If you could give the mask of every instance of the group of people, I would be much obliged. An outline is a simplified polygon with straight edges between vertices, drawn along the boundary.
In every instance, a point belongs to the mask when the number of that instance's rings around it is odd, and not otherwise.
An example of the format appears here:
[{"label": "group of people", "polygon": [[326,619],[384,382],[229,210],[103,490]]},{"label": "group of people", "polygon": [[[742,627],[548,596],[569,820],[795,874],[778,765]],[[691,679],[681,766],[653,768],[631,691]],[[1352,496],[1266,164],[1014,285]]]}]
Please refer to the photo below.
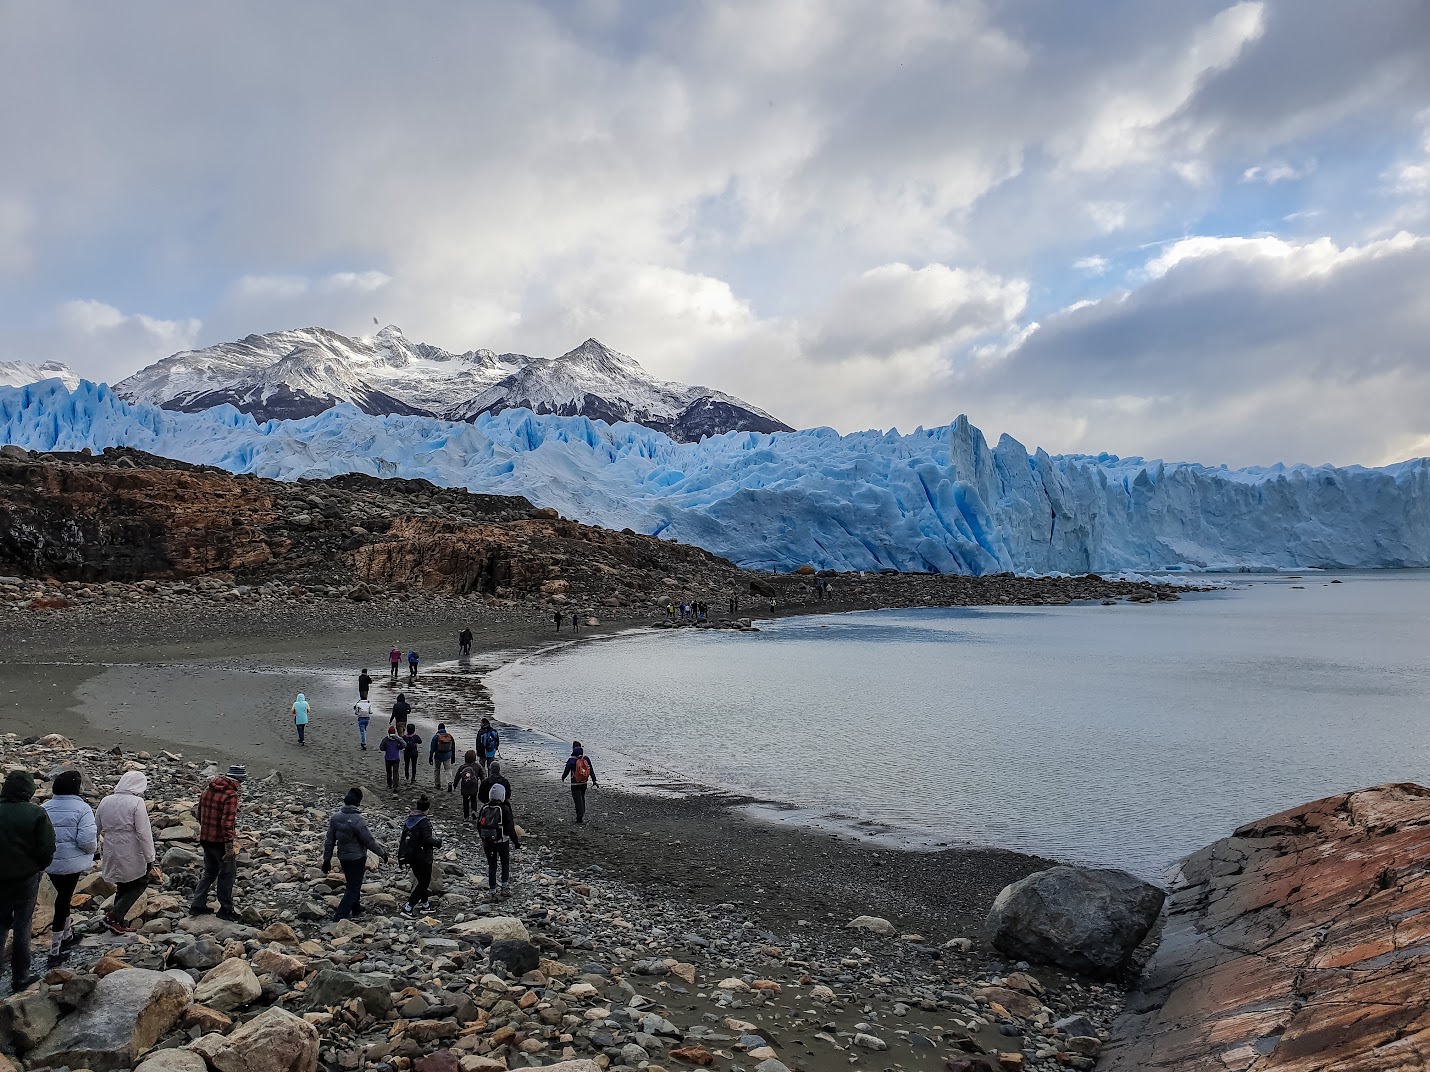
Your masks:
[{"label": "group of people", "polygon": [[580,623],[578,613],[574,611],[568,615],[564,614],[560,611],[553,612],[553,618],[557,634],[561,631],[563,623],[569,620],[570,630],[573,633],[578,632]]},{"label": "group of people", "polygon": [[[687,602],[667,603],[667,617],[674,621],[678,613],[680,621],[691,620],[697,622],[705,622],[708,618],[709,604],[702,601]],[[733,596],[731,601],[732,609],[730,613],[734,613],[733,607],[734,601]]]}]

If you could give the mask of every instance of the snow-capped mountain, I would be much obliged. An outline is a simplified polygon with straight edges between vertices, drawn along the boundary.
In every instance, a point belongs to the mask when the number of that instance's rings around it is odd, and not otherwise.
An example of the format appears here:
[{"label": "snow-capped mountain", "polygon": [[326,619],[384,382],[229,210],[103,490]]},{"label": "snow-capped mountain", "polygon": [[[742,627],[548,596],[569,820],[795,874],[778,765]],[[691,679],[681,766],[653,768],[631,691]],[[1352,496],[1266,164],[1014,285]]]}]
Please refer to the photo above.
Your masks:
[{"label": "snow-capped mountain", "polygon": [[793,430],[767,413],[733,396],[709,388],[655,380],[631,357],[612,350],[590,338],[576,348],[554,359],[537,358],[446,415],[453,419],[472,420],[482,414],[520,408],[543,414],[587,417],[613,423],[625,421],[656,429],[681,442],[697,442],[701,437],[732,431],[776,432]]},{"label": "snow-capped mountain", "polygon": [[372,415],[433,415],[467,422],[484,413],[525,406],[537,412],[587,416],[609,422],[627,419],[662,431],[683,442],[730,430],[775,431],[789,429],[769,414],[720,391],[654,380],[633,358],[614,352],[593,339],[560,357],[545,359],[481,349],[455,355],[438,347],[408,340],[396,326],[388,326],[373,336],[352,338],[318,327],[258,335],[164,358],[114,386],[121,398],[192,413],[228,403],[260,420],[307,418],[345,401]]},{"label": "snow-capped mountain", "polygon": [[79,377],[65,365],[57,362],[48,362],[40,364],[18,361],[0,361],[0,386],[21,386],[52,378],[58,378],[71,390],[79,384]]}]

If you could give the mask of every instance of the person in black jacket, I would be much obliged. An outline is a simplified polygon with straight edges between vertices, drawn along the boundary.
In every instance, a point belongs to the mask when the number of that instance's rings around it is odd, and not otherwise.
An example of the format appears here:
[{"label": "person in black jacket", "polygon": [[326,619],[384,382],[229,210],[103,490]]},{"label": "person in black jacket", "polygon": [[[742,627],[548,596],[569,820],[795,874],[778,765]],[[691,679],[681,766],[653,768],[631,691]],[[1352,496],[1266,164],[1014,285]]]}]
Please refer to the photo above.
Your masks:
[{"label": "person in black jacket", "polygon": [[404,693],[399,693],[392,709],[392,723],[396,728],[398,735],[402,734],[408,721],[408,717],[412,709],[406,698]]},{"label": "person in black jacket", "polygon": [[473,641],[473,634],[469,627],[465,627],[458,635],[459,647],[459,655],[468,657],[471,653]]},{"label": "person in black jacket", "polygon": [[478,800],[483,804],[489,803],[491,789],[496,786],[500,786],[503,790],[505,799],[509,810],[512,791],[510,783],[501,773],[501,764],[493,761],[488,768],[488,775],[479,788],[477,794]]},{"label": "person in black jacket", "polygon": [[56,848],[55,833],[48,813],[31,801],[35,791],[34,776],[27,771],[17,770],[6,775],[0,794],[0,950],[4,946],[7,935],[13,931],[11,966],[13,992],[19,993],[37,981],[38,977],[30,971],[32,923],[41,876],[53,860]]},{"label": "person in black jacket", "polygon": [[488,801],[478,816],[478,829],[488,863],[489,887],[495,897],[498,887],[498,860],[500,863],[500,892],[504,897],[508,891],[511,847],[521,848],[511,807],[507,801],[504,788],[498,785],[491,788]]},{"label": "person in black jacket", "polygon": [[369,691],[372,683],[372,679],[367,668],[363,668],[358,679],[359,699],[364,700],[368,699]]},{"label": "person in black jacket", "polygon": [[402,840],[399,846],[399,861],[411,868],[416,881],[408,899],[402,910],[405,915],[412,915],[415,911],[430,912],[431,908],[429,900],[434,851],[441,846],[441,842],[435,838],[432,825],[427,814],[430,808],[430,799],[424,794],[417,800],[414,811],[405,820]]},{"label": "person in black jacket", "polygon": [[335,852],[345,879],[345,893],[334,915],[334,921],[363,914],[360,899],[366,868],[367,854],[372,851],[386,864],[389,855],[372,835],[359,809],[363,796],[361,788],[353,787],[345,794],[343,806],[330,817],[321,868],[325,874],[330,872]]}]

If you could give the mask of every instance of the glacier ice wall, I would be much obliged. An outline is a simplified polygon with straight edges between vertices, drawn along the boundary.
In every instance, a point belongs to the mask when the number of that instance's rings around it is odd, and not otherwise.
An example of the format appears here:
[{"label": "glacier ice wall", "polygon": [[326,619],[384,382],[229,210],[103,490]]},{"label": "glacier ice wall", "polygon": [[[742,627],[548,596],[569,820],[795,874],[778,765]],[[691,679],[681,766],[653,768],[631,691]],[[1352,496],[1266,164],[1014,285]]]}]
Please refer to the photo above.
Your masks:
[{"label": "glacier ice wall", "polygon": [[53,380],[18,388],[0,388],[0,441],[43,451],[132,446],[158,455],[286,480],[351,472],[420,478],[482,492],[522,494],[580,520],[694,543],[753,568],[787,569],[806,563],[843,570],[888,568],[961,573],[1265,568],[1430,566],[1430,460],[1421,459],[1383,468],[1286,466],[1237,470],[1109,456],[1049,456],[1005,436],[992,448],[964,416],[950,425],[908,434],[865,432],[841,436],[830,428],[771,434],[733,433],[683,445],[645,427],[507,411],[466,424],[411,416],[374,417],[345,405],[304,420],[259,423],[227,406],[191,415],[121,401],[107,386],[83,382],[73,392]]}]

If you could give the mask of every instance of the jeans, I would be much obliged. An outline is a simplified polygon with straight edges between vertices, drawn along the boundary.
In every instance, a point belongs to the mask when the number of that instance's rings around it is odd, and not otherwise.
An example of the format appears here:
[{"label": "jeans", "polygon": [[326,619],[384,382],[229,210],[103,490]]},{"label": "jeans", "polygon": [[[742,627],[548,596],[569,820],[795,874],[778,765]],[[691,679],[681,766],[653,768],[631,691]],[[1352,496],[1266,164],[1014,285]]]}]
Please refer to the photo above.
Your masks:
[{"label": "jeans", "polygon": [[507,885],[509,878],[510,844],[507,840],[494,844],[483,844],[488,864],[489,888],[496,888],[498,884],[498,860],[500,860],[500,879],[502,885]]},{"label": "jeans", "polygon": [[123,925],[129,913],[151,883],[147,873],[139,878],[131,881],[118,883],[114,903],[110,910],[109,917]]},{"label": "jeans", "polygon": [[62,935],[67,927],[71,910],[71,903],[76,886],[83,873],[76,872],[68,874],[52,874],[48,876],[56,892],[52,928],[52,935]]},{"label": "jeans", "polygon": [[573,784],[571,787],[571,793],[575,808],[577,823],[583,822],[586,808],[586,796],[587,784]]},{"label": "jeans", "polygon": [[305,741],[305,737],[306,723],[296,723],[296,729],[299,742],[302,745]]},{"label": "jeans", "polygon": [[366,857],[352,860],[340,859],[340,864],[345,878],[346,886],[342,899],[335,912],[334,920],[340,920],[361,913],[361,891],[366,869]]},{"label": "jeans", "polygon": [[428,900],[430,893],[430,885],[433,867],[433,859],[429,856],[420,856],[410,861],[410,866],[414,876],[416,883],[408,899],[408,905],[416,906]]},{"label": "jeans", "polygon": [[395,792],[399,787],[399,780],[400,760],[392,759],[394,760],[385,760],[386,776],[387,787]]},{"label": "jeans", "polygon": [[435,779],[435,784],[438,789],[443,788],[443,773],[446,772],[449,784],[451,779],[452,764],[452,760],[438,757],[434,759]]},{"label": "jeans", "polygon": [[414,752],[408,752],[404,754],[404,776],[409,783],[416,781],[418,768],[418,754]]},{"label": "jeans", "polygon": [[462,793],[463,819],[466,819],[470,816],[479,813],[482,806],[480,798],[475,794]]},{"label": "jeans", "polygon": [[13,931],[13,945],[11,957],[11,973],[16,989],[30,975],[31,937],[33,916],[39,887],[40,873],[36,872],[30,879],[11,884],[7,883],[0,891],[0,950],[8,933]]},{"label": "jeans", "polygon": [[359,717],[357,721],[360,737],[360,744],[365,748],[367,743],[366,737],[370,719],[363,717]]},{"label": "jeans", "polygon": [[221,843],[200,842],[204,855],[204,869],[196,887],[191,904],[191,912],[206,912],[209,890],[216,884],[220,909],[229,913],[233,912],[233,893],[236,876],[236,857],[227,855],[227,846]]}]

